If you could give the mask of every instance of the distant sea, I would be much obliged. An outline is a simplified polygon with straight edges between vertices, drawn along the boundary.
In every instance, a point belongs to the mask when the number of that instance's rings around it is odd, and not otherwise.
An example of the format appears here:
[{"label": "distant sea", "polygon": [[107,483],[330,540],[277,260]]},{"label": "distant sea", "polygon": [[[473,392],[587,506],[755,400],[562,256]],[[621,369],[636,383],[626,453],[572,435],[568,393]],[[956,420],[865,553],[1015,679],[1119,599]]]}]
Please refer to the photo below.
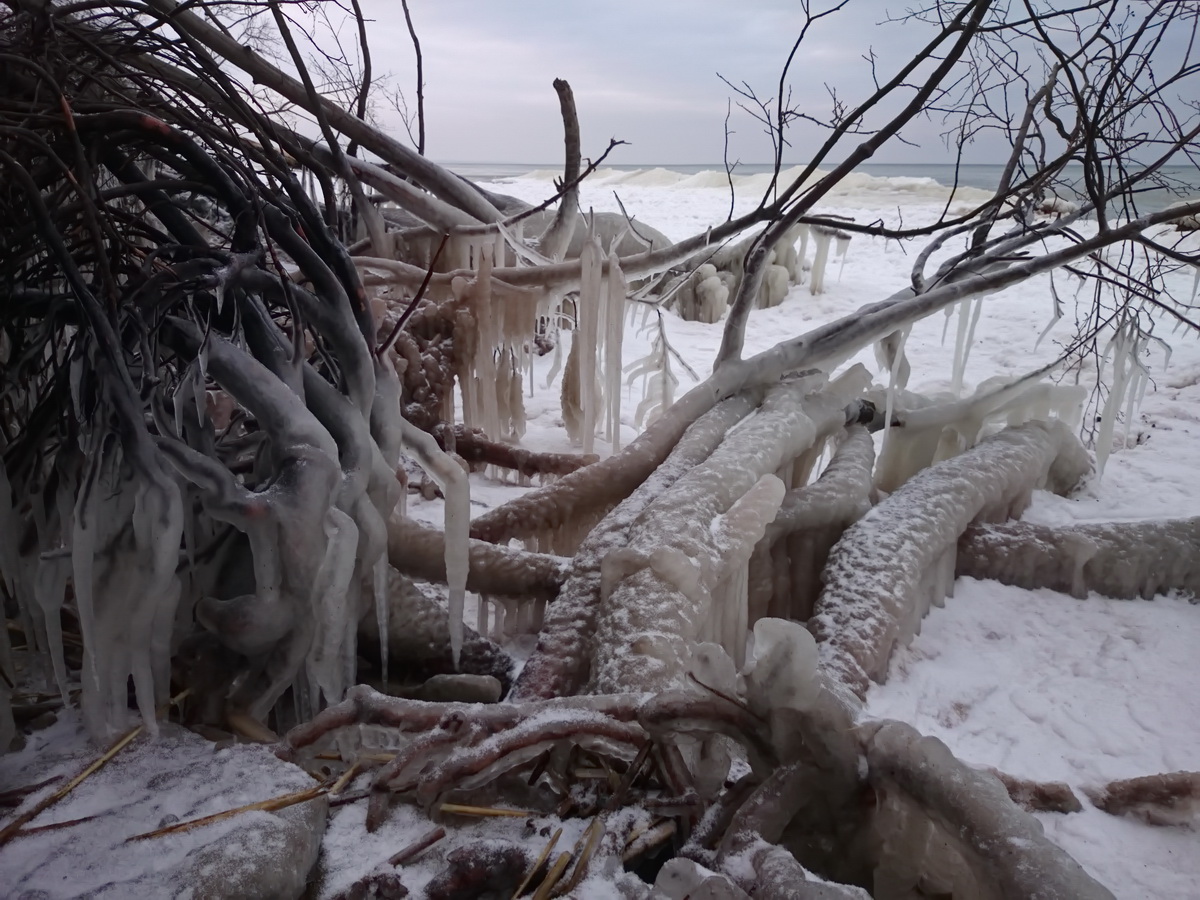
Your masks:
[{"label": "distant sea", "polygon": [[[858,166],[856,172],[879,178],[927,178],[947,187],[955,185],[992,191],[997,188],[1004,166],[988,164],[965,164],[958,167],[946,164],[894,164],[870,163]],[[1152,188],[1138,195],[1138,208],[1143,214],[1156,211],[1172,203],[1200,196],[1200,168],[1189,165],[1163,167],[1163,175],[1173,184],[1173,189]],[[516,178],[534,171],[559,169],[562,163],[451,163],[443,164],[453,171],[471,180],[487,182]],[[602,169],[629,172],[659,168],[685,175],[693,175],[704,172],[724,172],[724,164],[690,165],[657,164],[635,165],[606,165]],[[771,172],[771,164],[739,164],[734,173],[738,175],[750,175]],[[1082,184],[1082,168],[1078,167],[1078,181]],[[785,168],[795,164],[786,162]],[[1068,175],[1074,174],[1068,167]]]}]

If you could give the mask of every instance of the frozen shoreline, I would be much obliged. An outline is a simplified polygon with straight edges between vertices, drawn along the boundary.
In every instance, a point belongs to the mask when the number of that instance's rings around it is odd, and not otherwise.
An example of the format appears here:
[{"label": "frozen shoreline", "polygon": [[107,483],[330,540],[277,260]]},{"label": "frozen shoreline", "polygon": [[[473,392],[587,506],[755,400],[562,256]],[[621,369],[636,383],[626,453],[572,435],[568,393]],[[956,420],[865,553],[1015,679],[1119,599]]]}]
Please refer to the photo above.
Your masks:
[{"label": "frozen shoreline", "polygon": [[[921,636],[894,659],[890,683],[872,691],[868,714],[901,718],[942,739],[968,763],[992,765],[1024,778],[1067,779],[1075,788],[1104,780],[1200,766],[1200,673],[1191,661],[1200,635],[1200,608],[1174,597],[1130,602],[1070,598],[960,579],[956,596],[930,615]],[[1200,506],[1200,349],[1193,335],[1176,338],[1171,366],[1163,373],[1159,356],[1147,361],[1154,378],[1126,446],[1114,451],[1103,479],[1070,501],[1040,493],[1025,518],[1048,523],[1199,515]],[[1200,860],[1193,830],[1154,828],[1088,809],[1084,813],[1040,816],[1049,834],[1124,900],[1200,897]],[[815,297],[798,285],[780,307],[752,313],[745,340],[748,354],[842,316],[904,287],[918,245],[855,236],[843,269],[830,266],[826,293]],[[1055,358],[1073,323],[1072,307],[1039,347],[1034,345],[1051,314],[1050,278],[1042,276],[986,300],[966,372],[967,390],[989,377],[1021,375]],[[614,189],[629,212],[677,240],[725,219],[730,201],[726,189],[671,179],[598,178],[582,185],[581,208],[617,211]],[[340,808],[331,819],[323,850],[326,897],[410,842],[429,826],[423,818],[396,811],[387,829],[367,840],[361,828],[362,804]],[[71,894],[71,868],[109,865],[102,846],[59,852],[49,832],[35,842],[25,838],[0,851],[0,881],[63,896]],[[905,221],[918,221],[941,210],[946,192],[923,184],[877,179],[834,194],[820,211],[867,220],[904,214]],[[906,345],[914,373],[910,389],[932,392],[949,390],[953,335],[944,346],[942,315],[916,325]],[[534,396],[525,398],[529,424],[523,445],[534,450],[571,450],[559,416],[558,381],[546,384],[552,358],[535,360]],[[686,322],[667,314],[662,322],[672,346],[702,378],[708,373],[720,341],[721,326]],[[44,820],[62,821],[98,812],[122,789],[113,773]],[[644,308],[629,314],[624,363],[644,357],[658,320]],[[488,183],[487,188],[538,202],[553,192],[549,175]],[[133,834],[157,827],[163,815],[160,798],[148,797],[144,810],[125,809],[120,827]],[[525,489],[472,477],[476,514]],[[626,389],[622,413],[624,440],[632,437],[640,384]],[[67,769],[90,755],[76,726],[74,747],[62,746]],[[153,850],[122,857],[122,864],[152,871],[158,862]],[[420,519],[440,521],[440,506],[415,501],[409,509]],[[119,768],[132,783],[155,774],[153,766]],[[3,761],[7,773],[24,772],[18,754]],[[759,194],[748,191],[738,200],[737,212],[752,206]],[[869,349],[853,360],[878,368]],[[44,865],[34,865],[26,853],[44,852]],[[200,808],[185,795],[177,800],[185,810]],[[680,395],[693,381],[680,370]],[[56,735],[72,734],[69,714]]]}]

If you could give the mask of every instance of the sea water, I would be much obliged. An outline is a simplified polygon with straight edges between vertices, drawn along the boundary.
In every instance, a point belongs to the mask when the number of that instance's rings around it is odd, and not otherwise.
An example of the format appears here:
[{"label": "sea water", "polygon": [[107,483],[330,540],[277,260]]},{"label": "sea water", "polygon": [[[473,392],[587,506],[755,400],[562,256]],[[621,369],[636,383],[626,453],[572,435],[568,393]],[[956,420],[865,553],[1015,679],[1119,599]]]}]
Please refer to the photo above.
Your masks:
[{"label": "sea water", "polygon": [[[1004,166],[991,164],[901,164],[869,163],[858,166],[850,177],[861,187],[918,197],[924,193],[942,193],[954,187],[978,200],[998,187]],[[719,188],[728,186],[729,177],[722,163],[704,165],[605,165],[591,177],[613,183],[700,188]],[[1200,169],[1193,165],[1166,166],[1160,171],[1165,185],[1149,186],[1137,195],[1137,208],[1142,215],[1160,210],[1173,203],[1200,196]],[[556,163],[446,163],[449,169],[473,181],[494,182],[540,174],[559,178],[562,168]],[[773,167],[768,164],[739,164],[731,174],[737,187],[768,184]],[[1059,193],[1064,199],[1079,201],[1084,195],[1082,166],[1067,166]],[[798,167],[788,164],[784,171],[798,172]]]}]

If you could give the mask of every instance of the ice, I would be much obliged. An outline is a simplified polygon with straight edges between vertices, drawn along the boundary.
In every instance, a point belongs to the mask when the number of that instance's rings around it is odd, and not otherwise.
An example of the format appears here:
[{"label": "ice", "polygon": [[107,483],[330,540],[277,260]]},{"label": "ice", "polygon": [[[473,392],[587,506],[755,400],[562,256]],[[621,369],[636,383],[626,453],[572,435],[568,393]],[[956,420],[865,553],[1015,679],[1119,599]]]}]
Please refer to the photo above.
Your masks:
[{"label": "ice", "polygon": [[1034,422],[995,434],[967,452],[915,475],[848,529],[831,553],[824,573],[825,585],[809,624],[821,646],[822,660],[833,673],[862,697],[872,679],[883,680],[893,648],[910,641],[931,603],[941,603],[947,580],[953,576],[954,546],[972,521],[1001,521],[1021,514],[1036,487],[1066,492],[1074,488],[1090,469],[1090,463],[1077,438],[1060,422]]},{"label": "ice", "polygon": [[958,545],[958,575],[992,579],[1026,588],[1048,588],[1082,598],[1093,592],[1115,598],[1150,598],[1172,591],[1183,591],[1200,596],[1200,518],[1178,520],[1083,524],[1070,527],[1053,527],[1023,522],[974,526],[968,530]]},{"label": "ice", "polygon": [[[811,447],[819,434],[831,429],[828,422],[845,423],[844,405],[862,389],[861,374],[857,373],[829,390],[841,401],[823,400],[819,394],[809,401],[812,383],[803,379],[783,383],[770,390],[757,415],[730,433],[709,458],[679,479],[670,491],[654,501],[643,513],[627,545],[647,557],[668,549],[690,560],[699,571],[701,596],[686,596],[676,585],[662,580],[650,566],[624,579],[602,606],[593,679],[598,692],[626,689],[630,685],[666,687],[685,675],[690,647],[711,612],[711,600],[703,596],[717,588],[723,570],[722,549],[711,523],[725,513],[761,479]],[[807,411],[820,411],[819,422],[814,422]]]},{"label": "ice", "polygon": [[405,444],[414,454],[422,467],[441,489],[445,497],[444,521],[446,576],[449,589],[449,627],[453,660],[457,666],[463,640],[464,604],[469,565],[470,489],[466,474],[458,463],[441,450],[432,436],[405,421],[402,426]]}]

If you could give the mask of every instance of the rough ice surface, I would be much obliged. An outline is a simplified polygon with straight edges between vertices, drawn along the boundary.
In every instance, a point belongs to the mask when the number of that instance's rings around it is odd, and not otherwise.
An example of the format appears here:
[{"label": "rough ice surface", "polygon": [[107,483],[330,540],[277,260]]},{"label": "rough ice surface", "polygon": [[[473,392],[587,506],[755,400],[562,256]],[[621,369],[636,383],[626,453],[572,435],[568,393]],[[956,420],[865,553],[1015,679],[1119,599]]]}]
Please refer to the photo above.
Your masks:
[{"label": "rough ice surface", "polygon": [[536,651],[527,662],[514,688],[512,699],[548,698],[574,693],[589,680],[591,653],[600,603],[603,562],[608,555],[625,547],[631,529],[651,502],[658,498],[691,469],[705,460],[719,444],[727,431],[754,409],[758,397],[743,395],[726,400],[702,416],[686,430],[668,457],[643,484],[606,516],[584,541],[570,564],[569,574],[555,602],[548,607]]},{"label": "rough ice surface", "polygon": [[[884,722],[868,740],[866,749],[869,777],[882,806],[875,825],[885,846],[886,868],[875,870],[875,897],[912,896],[907,891],[995,900],[1018,897],[1045,900],[1113,900],[1113,894],[1090,876],[1073,858],[1046,837],[1039,821],[1013,804],[999,780],[958,760],[943,743],[901,722]],[[1020,863],[1014,863],[1014,847],[1019,849]]]},{"label": "rough ice surface", "polygon": [[832,673],[862,697],[872,680],[883,680],[893,648],[912,639],[931,604],[940,604],[953,587],[956,542],[972,521],[1002,521],[1019,515],[1029,503],[1032,492],[1040,487],[1061,492],[1072,490],[1090,469],[1090,461],[1078,440],[1061,421],[1032,422],[998,433],[962,454],[919,473],[849,528],[831,553],[825,570],[825,585],[809,623],[821,646],[822,659]]},{"label": "rough ice surface", "polygon": [[1085,524],[1069,527],[1052,527],[1024,522],[971,526],[958,543],[957,574],[1028,588],[1048,588],[1082,598],[1093,592],[1114,598],[1129,599],[1137,597],[1146,599],[1178,589],[1200,597],[1200,518],[1176,520]]},{"label": "rough ice surface", "polygon": [[873,439],[864,426],[855,425],[846,430],[829,463],[815,482],[794,488],[787,493],[778,513],[755,550],[749,565],[749,624],[764,616],[807,622],[821,586],[820,578],[830,551],[849,525],[858,520],[871,506],[872,472],[875,457]]},{"label": "rough ice surface", "polygon": [[[782,383],[769,391],[757,413],[729,434],[711,456],[680,479],[673,487],[645,510],[631,534],[628,546],[649,558],[652,551],[669,548],[692,560],[699,570],[703,594],[710,594],[720,581],[721,549],[709,524],[724,513],[763,476],[773,472],[811,447],[819,434],[826,434],[845,424],[844,406],[862,390],[864,373],[854,369],[823,396],[819,394],[805,402],[812,386],[803,380]],[[625,579],[600,608],[592,688],[599,692],[668,687],[686,676],[691,647],[710,613],[708,597],[690,597],[647,567]]]}]

